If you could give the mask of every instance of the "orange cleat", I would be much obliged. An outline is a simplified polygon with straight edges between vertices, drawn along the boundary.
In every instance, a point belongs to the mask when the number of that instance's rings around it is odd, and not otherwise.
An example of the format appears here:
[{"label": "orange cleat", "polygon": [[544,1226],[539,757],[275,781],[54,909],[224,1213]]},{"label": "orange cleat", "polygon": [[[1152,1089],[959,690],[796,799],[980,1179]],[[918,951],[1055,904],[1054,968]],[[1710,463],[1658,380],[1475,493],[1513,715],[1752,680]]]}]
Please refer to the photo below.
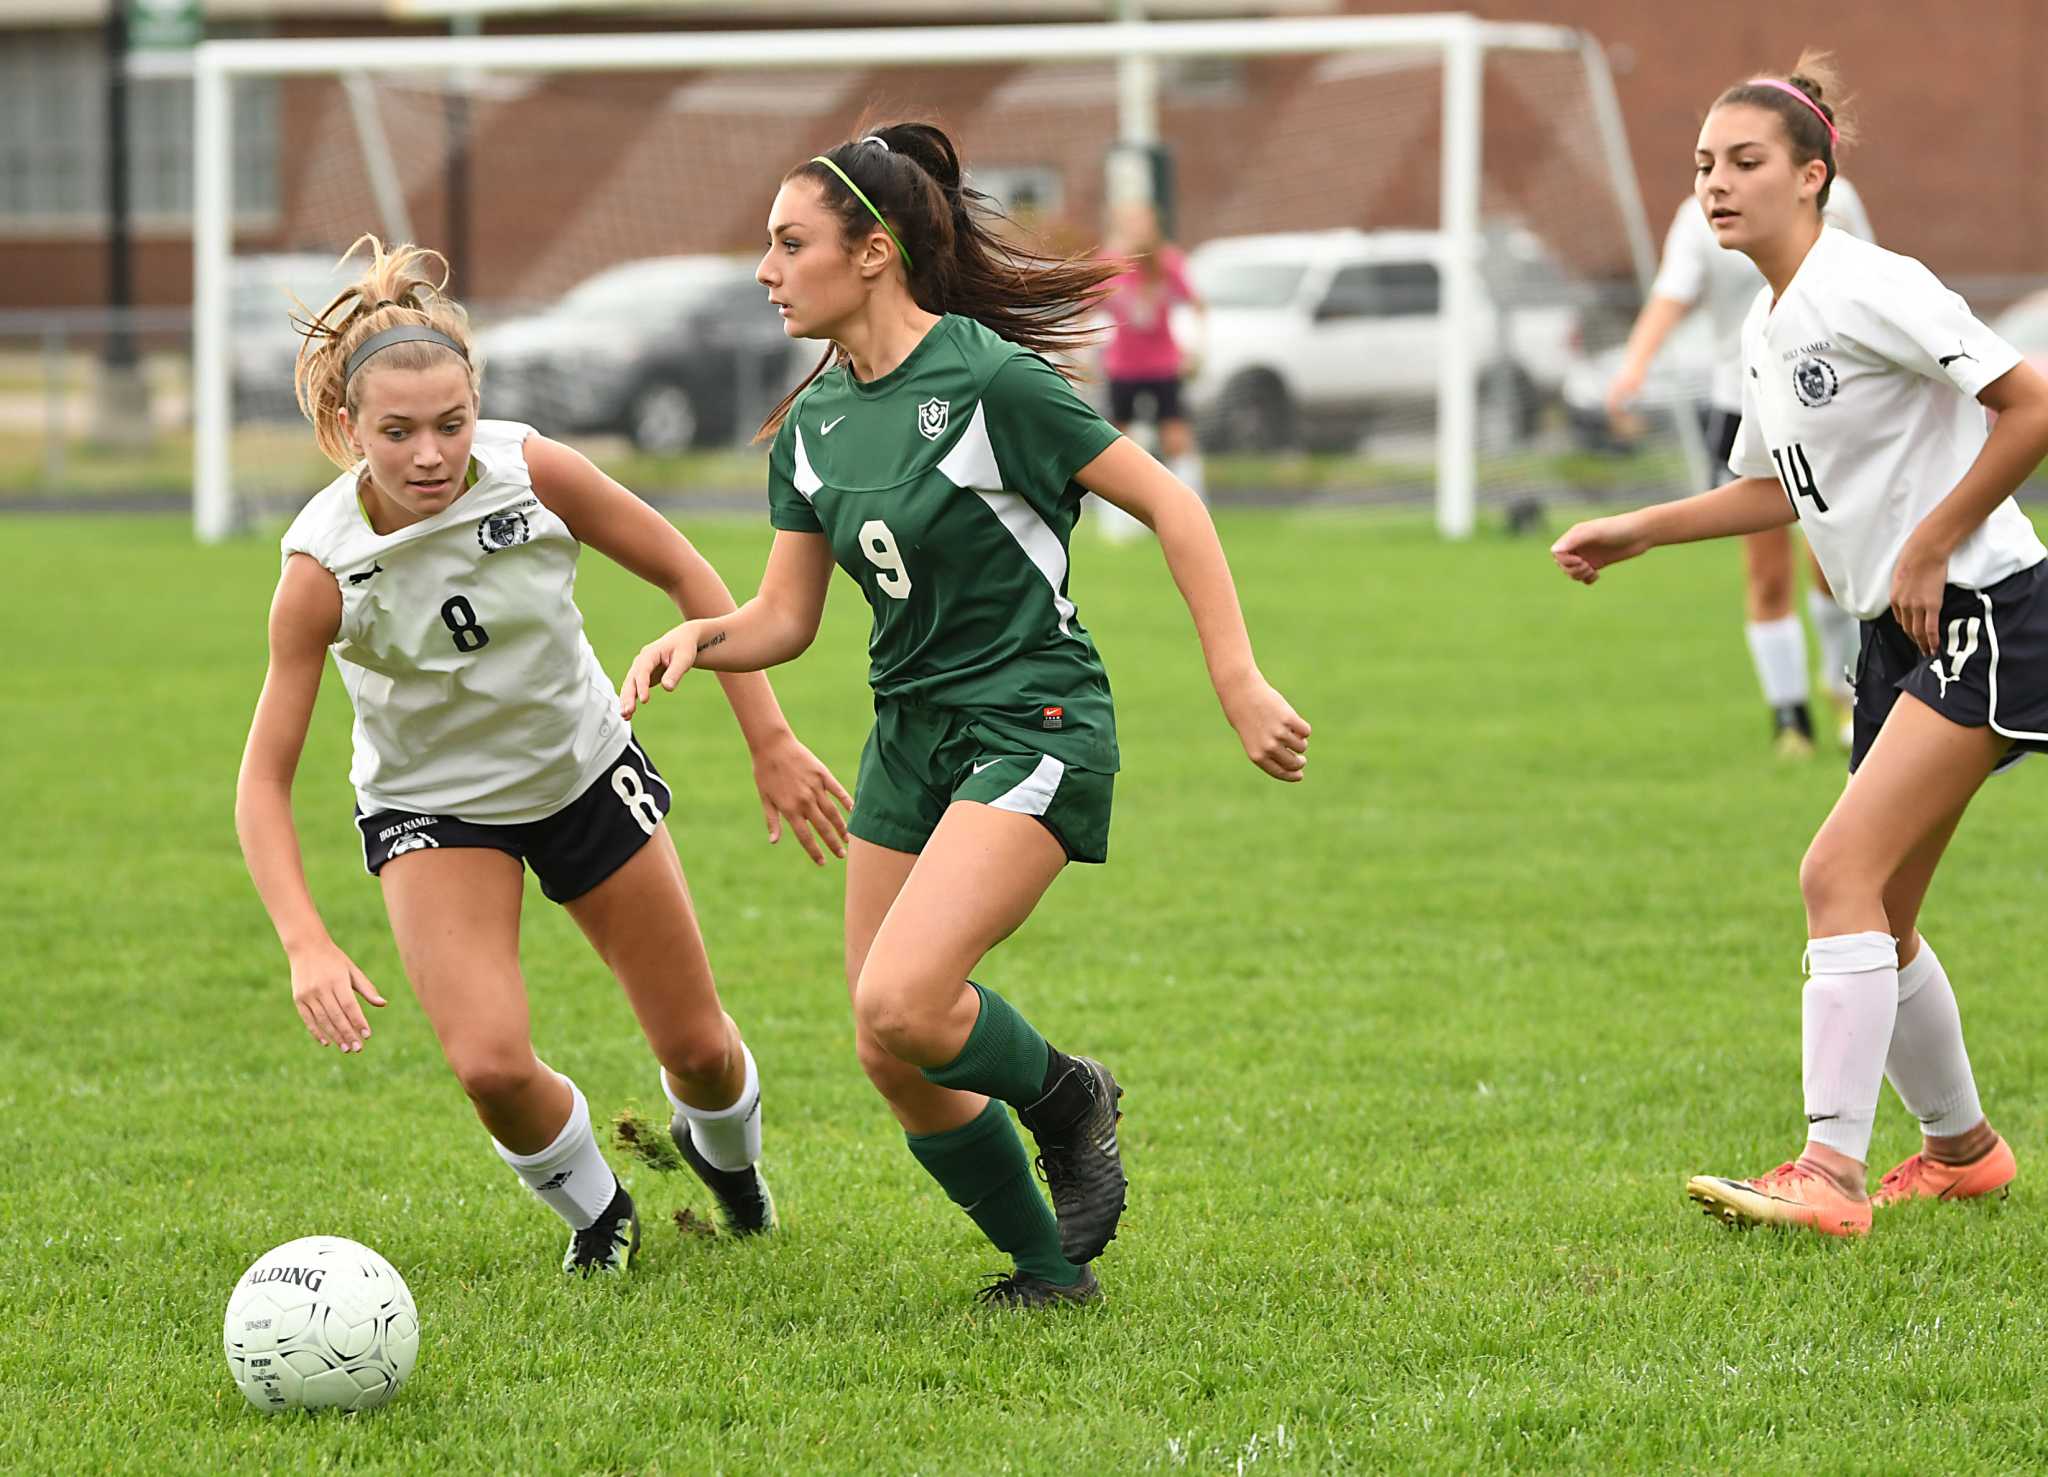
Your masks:
[{"label": "orange cleat", "polygon": [[1790,1161],[1757,1178],[1745,1180],[1703,1175],[1690,1179],[1686,1194],[1710,1215],[1734,1227],[1761,1225],[1806,1228],[1825,1235],[1848,1237],[1867,1235],[1873,1223],[1870,1202],[1851,1198],[1825,1172],[1799,1161]]},{"label": "orange cleat", "polygon": [[1994,1195],[2003,1200],[2016,1173],[2016,1160],[2008,1144],[2000,1136],[1992,1148],[1966,1165],[1951,1165],[1932,1160],[1923,1153],[1913,1155],[1883,1176],[1872,1203],[1878,1208],[1889,1208],[1917,1198],[1954,1201]]}]

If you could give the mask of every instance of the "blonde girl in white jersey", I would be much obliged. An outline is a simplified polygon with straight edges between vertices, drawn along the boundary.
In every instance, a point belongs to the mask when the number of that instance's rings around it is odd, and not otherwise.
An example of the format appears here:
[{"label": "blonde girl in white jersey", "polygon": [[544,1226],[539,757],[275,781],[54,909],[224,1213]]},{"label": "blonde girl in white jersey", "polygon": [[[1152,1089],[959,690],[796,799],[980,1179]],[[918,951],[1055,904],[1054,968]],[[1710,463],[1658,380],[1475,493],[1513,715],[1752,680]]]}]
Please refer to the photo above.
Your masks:
[{"label": "blonde girl in white jersey", "polygon": [[[1714,367],[1703,422],[1711,478],[1723,478],[1741,416],[1741,324],[1763,281],[1747,256],[1719,244],[1698,200],[1689,196],[1678,208],[1667,233],[1657,276],[1630,333],[1622,365],[1608,391],[1609,416],[1622,420],[1639,394],[1651,364],[1673,330],[1693,311],[1703,309],[1712,329]],[[1794,540],[1788,528],[1774,528],[1743,537],[1745,640],[1771,721],[1774,749],[1785,758],[1810,758],[1815,751],[1806,637],[1794,607],[1795,573]],[[1847,748],[1848,676],[1859,644],[1858,622],[1834,601],[1823,572],[1808,547],[1808,615],[1819,641],[1824,696],[1841,711]],[[1823,220],[1865,240],[1875,240],[1867,211],[1849,179],[1840,176],[1830,184]]]},{"label": "blonde girl in white jersey", "polygon": [[1923,1148],[1883,1177],[1874,1204],[2001,1194],[2017,1172],[2012,1152],[1983,1116],[1949,979],[1916,924],[1936,867],[1971,798],[1992,770],[2048,739],[2048,553],[2011,495],[2048,453],[2048,384],[1919,264],[1821,224],[1841,131],[1826,96],[1840,90],[1818,57],[1805,56],[1791,77],[1757,77],[1722,94],[1698,137],[1696,190],[1719,239],[1754,260],[1767,282],[1744,326],[1743,420],[1726,485],[1682,501],[1576,525],[1552,549],[1568,576],[1590,585],[1605,567],[1662,545],[1741,534],[1800,520],[1840,602],[1863,619],[1850,780],[1799,869],[1808,923],[1802,1038],[1807,1144],[1799,1156],[1754,1179],[1696,1175],[1687,1193],[1730,1224],[1796,1225],[1831,1235],[1863,1235],[1872,1224],[1866,1162],[1880,1086],[1886,1078],[1923,1127]]},{"label": "blonde girl in white jersey", "polygon": [[[478,375],[463,309],[442,293],[447,269],[434,252],[362,238],[370,259],[359,283],[306,323],[297,372],[300,405],[342,475],[310,502],[283,539],[284,567],[269,617],[269,665],[237,782],[236,826],[251,874],[289,959],[294,1006],[317,1043],[356,1054],[372,1034],[357,998],[382,1007],[382,994],[327,933],[306,885],[291,809],[291,788],[325,663],[331,651],[355,711],[353,780],[366,867],[380,882],[402,963],[450,1065],[507,1165],[572,1229],[564,1270],[624,1272],[640,1239],[632,1202],[599,1152],[583,1092],[535,1057],[517,948],[525,864],[572,917],[621,984],[656,1056],[679,1150],[717,1197],[721,1219],[737,1235],[773,1229],[774,1209],[760,1171],[759,1070],[718,997],[677,854],[663,821],[670,791],[616,712],[613,688],[590,649],[573,596],[575,554],[587,543],[664,591],[688,614],[729,613],[735,605],[720,577],[667,521],[572,450],[516,424],[478,420]],[[765,678],[726,677],[724,690],[748,742],[772,842],[786,822],[815,861],[844,853],[846,791],[790,731]]]}]

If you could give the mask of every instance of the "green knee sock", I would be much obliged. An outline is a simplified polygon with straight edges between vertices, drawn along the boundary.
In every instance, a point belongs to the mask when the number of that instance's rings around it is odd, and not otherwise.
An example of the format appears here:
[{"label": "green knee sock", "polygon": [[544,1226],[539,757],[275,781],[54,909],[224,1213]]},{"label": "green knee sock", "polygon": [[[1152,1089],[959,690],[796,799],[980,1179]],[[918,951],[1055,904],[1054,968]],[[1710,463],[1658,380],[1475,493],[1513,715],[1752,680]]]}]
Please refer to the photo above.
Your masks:
[{"label": "green knee sock", "polygon": [[1033,1179],[1030,1164],[1005,1106],[992,1099],[978,1117],[957,1129],[935,1134],[906,1134],[907,1146],[922,1166],[967,1213],[994,1246],[1011,1257],[1019,1269],[1066,1287],[1079,1280],[1080,1270],[1062,1256],[1056,1220]]},{"label": "green knee sock", "polygon": [[975,1024],[958,1057],[942,1067],[920,1069],[926,1079],[940,1086],[979,1093],[1025,1108],[1043,1096],[1050,1055],[1048,1043],[1011,1005],[995,992],[968,981],[980,998],[980,1011]]}]

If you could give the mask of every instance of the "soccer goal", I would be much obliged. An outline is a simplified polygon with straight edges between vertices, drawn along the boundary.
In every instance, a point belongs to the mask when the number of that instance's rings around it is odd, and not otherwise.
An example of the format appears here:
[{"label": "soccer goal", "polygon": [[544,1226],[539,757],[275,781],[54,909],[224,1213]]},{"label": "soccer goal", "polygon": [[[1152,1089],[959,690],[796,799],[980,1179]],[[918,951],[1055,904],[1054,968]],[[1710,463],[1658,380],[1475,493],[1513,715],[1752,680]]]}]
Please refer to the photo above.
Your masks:
[{"label": "soccer goal", "polygon": [[529,420],[623,466],[645,494],[761,495],[752,426],[811,361],[810,346],[789,346],[747,275],[779,176],[868,117],[930,117],[953,132],[973,177],[1025,229],[1071,251],[1093,250],[1120,195],[1154,193],[1207,310],[1179,320],[1192,355],[1184,394],[1217,499],[1431,501],[1446,536],[1470,534],[1480,508],[1622,486],[1634,497],[1690,483],[1684,384],[1620,437],[1597,408],[1612,356],[1652,269],[1652,248],[1605,59],[1593,38],[1562,28],[1448,16],[515,37],[207,42],[196,50],[194,520],[201,539],[222,538],[259,511],[287,511],[329,476],[289,417],[288,289],[309,303],[329,288],[324,265],[366,230],[443,249],[483,334],[484,413]]}]

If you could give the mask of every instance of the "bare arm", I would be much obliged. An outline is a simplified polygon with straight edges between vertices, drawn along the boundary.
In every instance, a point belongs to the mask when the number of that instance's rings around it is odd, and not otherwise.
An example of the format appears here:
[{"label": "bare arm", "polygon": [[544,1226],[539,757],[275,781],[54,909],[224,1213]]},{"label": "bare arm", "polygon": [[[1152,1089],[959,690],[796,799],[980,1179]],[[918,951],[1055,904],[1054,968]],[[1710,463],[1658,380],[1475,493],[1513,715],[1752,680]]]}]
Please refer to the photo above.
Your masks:
[{"label": "bare arm", "polygon": [[1119,438],[1076,474],[1075,481],[1151,527],[1193,619],[1211,679],[1224,710],[1253,762],[1277,779],[1301,780],[1310,727],[1267,682],[1257,666],[1229,567],[1209,513],[1199,498],[1154,458],[1127,438]]},{"label": "bare arm", "polygon": [[331,939],[307,888],[291,807],[291,791],[329,646],[338,634],[342,598],[331,574],[307,555],[293,555],[286,563],[269,616],[269,664],[237,779],[235,818],[237,833],[250,875],[290,962],[295,1006],[316,1041],[356,1052],[371,1032],[354,997],[382,1006],[385,1000]]},{"label": "bare arm", "polygon": [[685,621],[642,649],[621,689],[621,713],[629,717],[648,700],[655,685],[671,692],[683,674],[695,666],[715,671],[754,671],[795,658],[814,640],[821,618],[833,563],[828,542],[822,534],[778,531],[758,593],[731,615]]},{"label": "bare arm", "polygon": [[1677,299],[1653,295],[1644,305],[1633,325],[1625,347],[1623,362],[1607,394],[1607,410],[1612,417],[1622,414],[1639,394],[1650,365],[1671,333],[1693,305]]},{"label": "bare arm", "polygon": [[2024,361],[1983,388],[1977,399],[1998,415],[1986,442],[1964,477],[1910,534],[1894,570],[1891,608],[1900,625],[1924,652],[1933,655],[1939,646],[1939,620],[1948,563],[1956,548],[2048,457],[2048,380]]},{"label": "bare arm", "polygon": [[[735,612],[735,601],[721,576],[672,523],[573,449],[535,434],[527,439],[525,452],[536,496],[566,523],[579,540],[666,593],[684,617],[719,618]],[[719,681],[750,751],[771,844],[779,839],[784,818],[813,861],[824,862],[818,842],[838,856],[845,854],[844,816],[831,802],[850,807],[850,798],[830,771],[795,738],[767,678],[754,668],[721,676]]]},{"label": "bare arm", "polygon": [[1688,498],[1576,524],[1551,547],[1554,559],[1569,577],[1586,584],[1593,584],[1604,567],[1635,557],[1655,547],[1756,532],[1789,524],[1797,518],[1781,484],[1774,478],[1742,478]]}]

